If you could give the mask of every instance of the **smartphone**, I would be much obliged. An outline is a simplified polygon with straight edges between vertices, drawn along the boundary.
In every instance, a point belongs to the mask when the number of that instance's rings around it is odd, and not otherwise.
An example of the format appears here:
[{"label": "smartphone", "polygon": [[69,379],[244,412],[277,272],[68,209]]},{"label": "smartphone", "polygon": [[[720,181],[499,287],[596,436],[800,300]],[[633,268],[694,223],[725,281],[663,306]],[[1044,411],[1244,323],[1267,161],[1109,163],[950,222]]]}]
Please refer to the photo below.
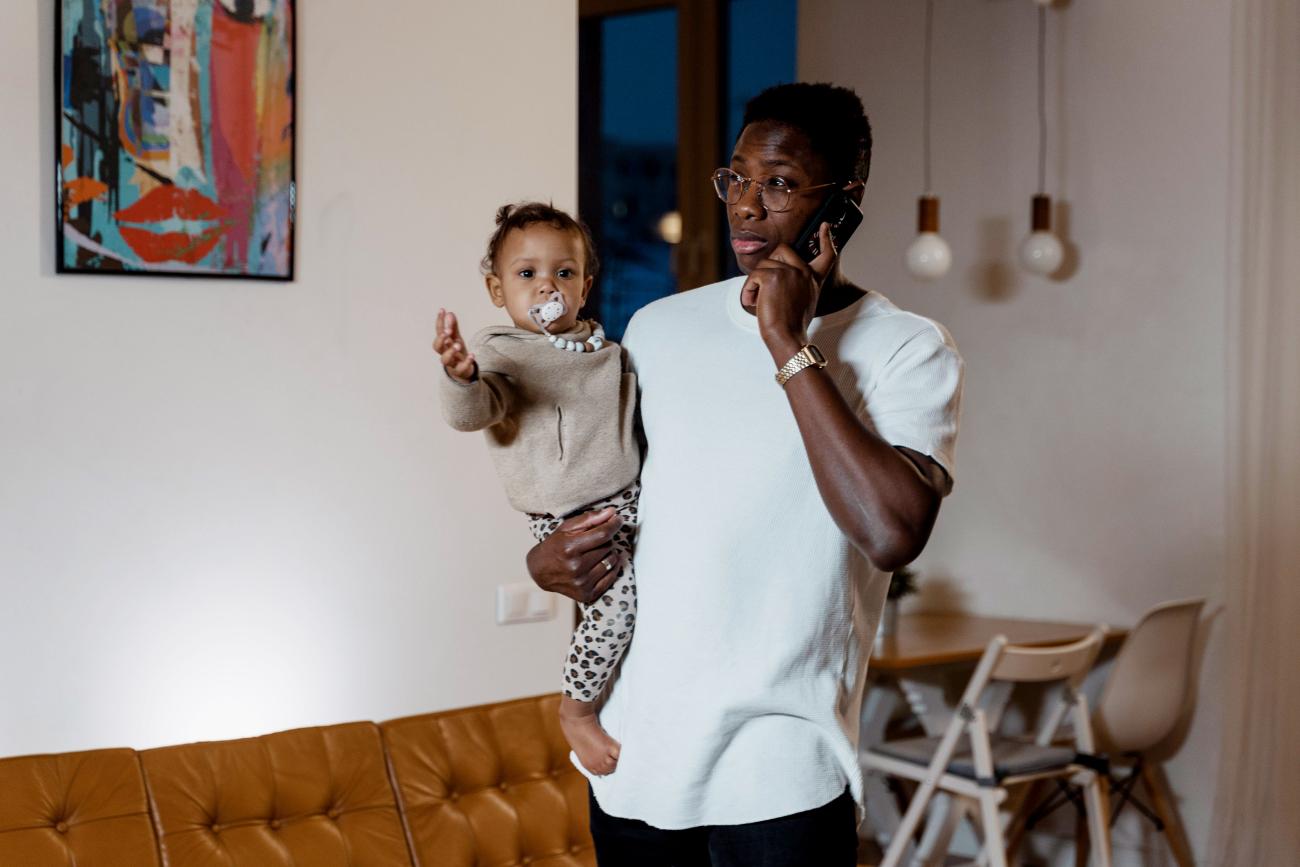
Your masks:
[{"label": "smartphone", "polygon": [[819,228],[822,222],[829,223],[831,236],[836,250],[842,252],[845,245],[863,220],[862,211],[844,189],[837,189],[827,198],[805,226],[794,246],[795,250],[806,262],[810,262],[820,254]]}]

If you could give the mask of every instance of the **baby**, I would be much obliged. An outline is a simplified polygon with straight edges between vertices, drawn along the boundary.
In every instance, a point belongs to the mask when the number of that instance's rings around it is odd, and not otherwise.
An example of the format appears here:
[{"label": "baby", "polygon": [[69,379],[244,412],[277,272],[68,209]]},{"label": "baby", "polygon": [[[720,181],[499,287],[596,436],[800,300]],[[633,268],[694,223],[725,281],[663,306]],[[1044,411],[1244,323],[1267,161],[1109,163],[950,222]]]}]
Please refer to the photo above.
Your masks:
[{"label": "baby", "polygon": [[540,542],[570,514],[615,507],[624,521],[613,541],[616,553],[592,565],[595,570],[621,570],[607,592],[582,610],[566,662],[559,724],[580,761],[592,774],[610,774],[617,764],[619,745],[600,727],[594,705],[632,637],[636,607],[630,548],[636,521],[640,453],[633,428],[637,385],[618,344],[606,341],[599,323],[578,319],[598,268],[592,240],[585,226],[561,210],[536,202],[501,207],[482,267],[490,300],[508,313],[513,324],[484,328],[466,347],[452,312],[439,311],[434,346],[446,371],[441,388],[444,417],[456,430],[483,430],[497,470],[512,506],[528,515],[530,529]]}]

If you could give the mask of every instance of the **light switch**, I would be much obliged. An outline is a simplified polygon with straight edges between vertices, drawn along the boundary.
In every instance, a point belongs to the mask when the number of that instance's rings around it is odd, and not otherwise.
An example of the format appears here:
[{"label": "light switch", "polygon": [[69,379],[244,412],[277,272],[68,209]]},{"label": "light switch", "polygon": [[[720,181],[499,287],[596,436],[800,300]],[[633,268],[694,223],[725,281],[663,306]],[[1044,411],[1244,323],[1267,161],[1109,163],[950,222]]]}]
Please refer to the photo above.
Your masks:
[{"label": "light switch", "polygon": [[552,594],[533,587],[528,596],[528,615],[532,618],[543,620],[551,619],[554,615],[554,600]]},{"label": "light switch", "polygon": [[555,616],[554,598],[551,594],[541,590],[529,581],[497,586],[496,619],[499,625],[549,620]]}]

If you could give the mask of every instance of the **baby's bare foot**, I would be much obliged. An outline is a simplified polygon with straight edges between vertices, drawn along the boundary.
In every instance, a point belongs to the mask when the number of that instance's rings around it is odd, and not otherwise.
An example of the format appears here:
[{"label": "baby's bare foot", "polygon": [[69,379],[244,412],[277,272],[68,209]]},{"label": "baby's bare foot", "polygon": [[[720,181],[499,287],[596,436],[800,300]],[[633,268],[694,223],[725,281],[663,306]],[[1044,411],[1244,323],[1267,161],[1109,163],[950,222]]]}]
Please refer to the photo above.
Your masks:
[{"label": "baby's bare foot", "polygon": [[587,770],[598,775],[607,775],[617,767],[620,745],[606,733],[600,724],[592,703],[579,701],[566,697],[561,697],[559,719],[562,730],[568,742],[580,761]]}]

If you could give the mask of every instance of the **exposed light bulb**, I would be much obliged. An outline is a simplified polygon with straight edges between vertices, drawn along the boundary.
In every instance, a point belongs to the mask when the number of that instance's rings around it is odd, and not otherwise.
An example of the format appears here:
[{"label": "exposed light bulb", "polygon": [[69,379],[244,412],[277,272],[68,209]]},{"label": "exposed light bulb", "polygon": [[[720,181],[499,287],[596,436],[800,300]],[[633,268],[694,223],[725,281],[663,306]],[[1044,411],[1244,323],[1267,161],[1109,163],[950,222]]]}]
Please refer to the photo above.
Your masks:
[{"label": "exposed light bulb", "polygon": [[951,268],[952,257],[950,247],[938,233],[939,219],[938,220],[939,200],[935,196],[923,196],[918,199],[918,234],[905,252],[905,264],[910,273],[919,279],[932,280],[941,277]]},{"label": "exposed light bulb", "polygon": [[679,211],[673,210],[663,214],[657,224],[657,231],[663,241],[671,245],[675,245],[681,242],[683,226],[682,216]]},{"label": "exposed light bulb", "polygon": [[1019,248],[1019,256],[1022,266],[1027,270],[1044,276],[1052,274],[1061,266],[1064,256],[1064,249],[1060,241],[1051,231],[1050,213],[1051,201],[1049,196],[1039,194],[1034,196],[1032,201],[1031,234],[1024,239]]},{"label": "exposed light bulb", "polygon": [[1022,243],[1019,249],[1021,264],[1029,271],[1043,275],[1049,275],[1059,268],[1063,260],[1064,251],[1060,242],[1051,232],[1032,232]]},{"label": "exposed light bulb", "polygon": [[949,246],[937,233],[925,232],[919,234],[906,250],[905,260],[908,270],[915,276],[921,279],[936,279],[947,273],[951,265],[951,252]]}]

